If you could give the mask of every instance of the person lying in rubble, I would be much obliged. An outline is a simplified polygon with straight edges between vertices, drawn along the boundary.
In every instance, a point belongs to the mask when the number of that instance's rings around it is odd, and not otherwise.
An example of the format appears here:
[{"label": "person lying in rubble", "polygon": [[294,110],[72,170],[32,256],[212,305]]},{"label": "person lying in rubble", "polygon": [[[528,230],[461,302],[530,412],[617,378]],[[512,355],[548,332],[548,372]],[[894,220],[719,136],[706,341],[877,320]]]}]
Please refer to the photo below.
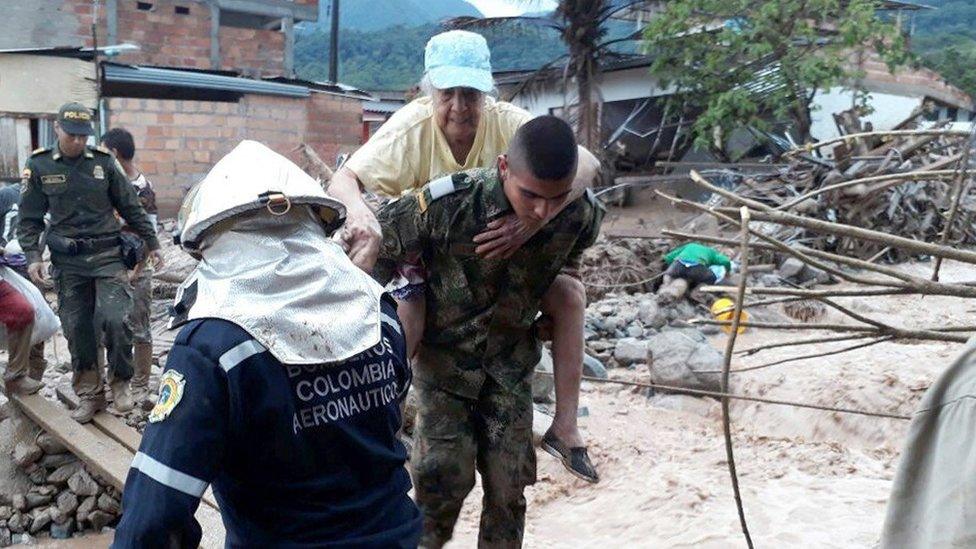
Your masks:
[{"label": "person lying in rubble", "polygon": [[[542,116],[525,123],[517,131],[506,154],[498,156],[495,167],[469,170],[445,176],[382,208],[378,214],[384,238],[374,274],[384,283],[396,271],[395,265],[405,257],[421,256],[432,271],[424,294],[427,305],[426,329],[413,366],[419,400],[411,465],[416,486],[416,497],[424,518],[423,548],[438,548],[450,539],[463,502],[474,485],[476,468],[480,472],[484,495],[479,537],[479,547],[520,547],[526,506],[523,488],[535,482],[535,452],[532,442],[532,401],[531,378],[541,355],[536,320],[553,281],[561,274],[578,280],[583,251],[596,240],[604,210],[591,191],[575,199],[570,196],[577,163],[577,149],[572,129],[558,117]],[[512,214],[528,225],[539,226],[538,232],[508,259],[480,258],[471,240],[488,223]],[[584,447],[568,452],[577,465],[590,463]]]},{"label": "person lying in rubble", "polygon": [[214,166],[208,176],[188,193],[179,215],[181,247],[201,260],[195,272],[178,288],[172,325],[181,327],[161,378],[159,394],[127,478],[122,499],[123,514],[114,539],[115,548],[198,547],[203,532],[193,516],[208,485],[212,483],[227,533],[226,547],[416,547],[420,535],[421,515],[408,494],[412,484],[405,466],[406,449],[396,436],[401,423],[400,404],[412,378],[394,302],[372,278],[353,264],[330,234],[343,222],[344,208],[297,166],[258,142],[244,141]]},{"label": "person lying in rubble", "polygon": [[[360,187],[392,198],[413,191],[444,175],[481,167],[494,167],[497,156],[504,153],[517,129],[533,118],[531,114],[511,104],[494,100],[489,50],[484,37],[468,31],[449,31],[432,37],[425,47],[425,74],[420,86],[425,95],[402,108],[334,174],[329,191],[346,205],[349,215],[345,233],[350,242],[350,255],[360,268],[371,269],[381,237],[376,219],[360,195]],[[587,299],[581,281],[562,274],[555,279],[542,304],[542,312],[552,319],[556,406],[553,422],[545,437],[544,447],[562,460],[572,474],[595,483],[599,477],[593,465],[570,459],[570,449],[586,448],[577,424],[578,405],[584,347],[582,330],[577,333],[572,326],[581,325]],[[414,258],[406,258],[400,269],[400,287],[394,292],[407,335],[409,357],[413,355],[423,335],[425,310],[422,297],[425,268]],[[478,254],[488,259],[509,258],[540,230],[541,222],[530,224],[512,214],[493,221],[473,238]],[[573,185],[572,198],[581,196],[597,175],[599,163],[587,150],[579,148],[579,167]]]},{"label": "person lying in rubble", "polygon": [[667,297],[667,289],[671,287],[673,280],[682,279],[688,284],[684,290],[688,291],[701,284],[716,284],[722,281],[733,269],[733,263],[729,257],[715,249],[697,242],[689,242],[674,249],[665,256],[664,260],[668,267],[665,272],[662,285],[663,297]]}]

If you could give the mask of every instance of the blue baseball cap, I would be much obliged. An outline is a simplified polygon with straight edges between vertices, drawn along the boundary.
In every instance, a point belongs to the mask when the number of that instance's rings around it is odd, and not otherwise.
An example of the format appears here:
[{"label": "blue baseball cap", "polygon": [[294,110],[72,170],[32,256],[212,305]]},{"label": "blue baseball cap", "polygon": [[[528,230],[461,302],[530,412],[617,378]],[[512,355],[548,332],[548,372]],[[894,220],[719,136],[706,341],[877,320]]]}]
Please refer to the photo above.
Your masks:
[{"label": "blue baseball cap", "polygon": [[485,38],[478,34],[469,31],[453,30],[433,36],[427,43],[425,49],[425,72],[436,89],[446,89],[456,87],[466,87],[476,89],[484,93],[490,92],[494,87],[490,62],[490,53]]}]

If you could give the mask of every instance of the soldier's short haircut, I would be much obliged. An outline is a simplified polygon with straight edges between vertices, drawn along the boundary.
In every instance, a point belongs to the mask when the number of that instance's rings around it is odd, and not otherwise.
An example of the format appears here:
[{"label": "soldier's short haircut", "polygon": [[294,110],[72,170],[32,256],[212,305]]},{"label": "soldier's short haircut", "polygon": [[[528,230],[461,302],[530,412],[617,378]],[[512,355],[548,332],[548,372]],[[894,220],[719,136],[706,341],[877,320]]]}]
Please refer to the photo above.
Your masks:
[{"label": "soldier's short haircut", "polygon": [[551,181],[560,181],[575,172],[578,158],[577,145],[572,128],[563,120],[555,116],[545,115],[533,119],[520,126],[510,144],[508,152],[509,165],[515,170],[526,169],[537,179]]},{"label": "soldier's short haircut", "polygon": [[113,128],[101,136],[101,142],[106,148],[113,149],[117,154],[121,160],[129,161],[133,159],[135,152],[135,146],[132,134],[123,128]]}]

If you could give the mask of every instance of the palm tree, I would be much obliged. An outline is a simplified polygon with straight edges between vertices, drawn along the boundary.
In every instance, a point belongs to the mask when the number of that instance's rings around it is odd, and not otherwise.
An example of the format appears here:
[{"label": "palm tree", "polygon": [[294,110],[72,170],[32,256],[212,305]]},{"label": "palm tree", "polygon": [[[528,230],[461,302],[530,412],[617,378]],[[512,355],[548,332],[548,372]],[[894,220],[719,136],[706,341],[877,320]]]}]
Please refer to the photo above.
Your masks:
[{"label": "palm tree", "polygon": [[598,114],[600,110],[599,84],[602,66],[608,61],[622,56],[611,49],[612,45],[626,41],[638,40],[641,36],[640,29],[621,38],[608,39],[608,22],[623,11],[638,5],[649,4],[648,0],[559,0],[556,9],[549,15],[480,18],[462,17],[449,20],[446,24],[449,28],[488,28],[514,23],[556,30],[567,47],[568,53],[548,62],[529,75],[511,94],[510,99],[529,89],[543,75],[551,75],[561,68],[564,97],[568,97],[569,80],[573,80],[576,86],[577,108],[574,116],[565,110],[566,116],[575,121],[581,144],[596,154],[600,149],[600,142]]}]

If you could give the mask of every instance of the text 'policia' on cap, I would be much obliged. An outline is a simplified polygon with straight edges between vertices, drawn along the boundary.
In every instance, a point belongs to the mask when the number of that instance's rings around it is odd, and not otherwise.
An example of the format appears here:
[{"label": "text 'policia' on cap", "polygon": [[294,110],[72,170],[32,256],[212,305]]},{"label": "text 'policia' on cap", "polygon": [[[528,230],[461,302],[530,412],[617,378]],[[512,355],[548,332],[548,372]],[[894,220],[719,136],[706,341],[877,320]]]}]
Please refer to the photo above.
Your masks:
[{"label": "text 'policia' on cap", "polygon": [[62,129],[69,134],[82,135],[93,135],[94,132],[92,124],[93,118],[91,111],[81,104],[76,102],[72,102],[64,105],[59,109],[57,120]]}]

